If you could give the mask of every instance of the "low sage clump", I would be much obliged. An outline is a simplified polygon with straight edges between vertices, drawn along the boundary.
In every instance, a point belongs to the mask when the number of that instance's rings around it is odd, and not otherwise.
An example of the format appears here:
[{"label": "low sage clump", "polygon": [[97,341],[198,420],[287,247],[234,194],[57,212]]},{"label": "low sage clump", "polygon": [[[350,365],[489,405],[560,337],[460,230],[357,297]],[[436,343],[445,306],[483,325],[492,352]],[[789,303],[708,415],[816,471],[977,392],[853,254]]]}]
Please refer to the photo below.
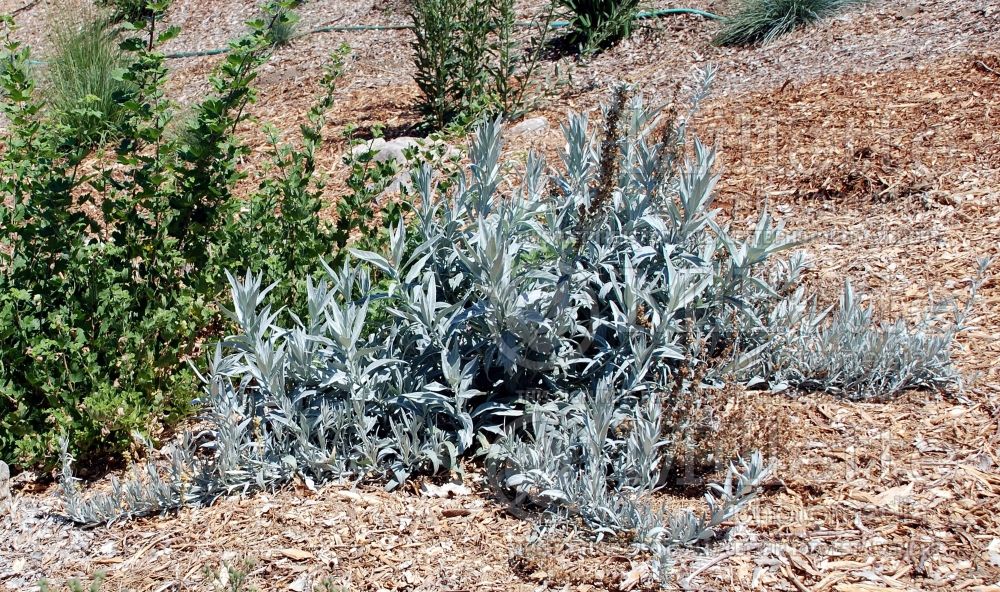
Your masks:
[{"label": "low sage clump", "polygon": [[770,377],[769,386],[775,390],[789,386],[805,391],[824,391],[854,400],[887,400],[908,389],[943,390],[960,383],[960,375],[952,363],[951,348],[957,334],[966,326],[978,289],[986,277],[989,260],[982,259],[970,290],[970,297],[964,307],[949,303],[935,305],[915,323],[908,323],[901,319],[880,319],[873,306],[862,304],[849,281],[845,283],[838,305],[819,310],[814,299],[806,299],[801,289],[786,299],[775,313],[781,317],[772,324],[773,345],[757,359],[756,371]]},{"label": "low sage clump", "polygon": [[[502,123],[484,123],[473,134],[468,169],[444,180],[424,164],[411,173],[417,206],[411,226],[396,225],[386,252],[352,250],[353,257],[307,285],[303,315],[293,315],[268,303],[270,288],[258,273],[231,274],[232,318],[240,330],[217,346],[204,375],[207,430],[187,436],[173,451],[170,466],[138,468],[127,482],[114,482],[111,493],[82,498],[65,457],[66,512],[75,522],[92,523],[169,510],[186,503],[208,503],[222,495],[274,488],[297,476],[307,484],[340,479],[383,481],[392,489],[414,475],[459,469],[459,458],[480,454],[499,497],[581,522],[598,535],[623,535],[656,552],[662,566],[671,547],[708,541],[751,498],[772,469],[758,453],[736,461],[706,496],[706,513],[658,511],[653,493],[667,482],[682,418],[673,417],[681,400],[735,381],[795,380],[802,385],[824,385],[806,355],[765,353],[788,342],[778,337],[795,330],[812,350],[837,352],[839,363],[864,367],[874,356],[841,350],[844,315],[822,316],[796,286],[803,267],[802,257],[780,257],[794,246],[766,212],[749,236],[738,237],[714,219],[715,151],[696,141],[685,160],[687,114],[675,122],[622,86],[604,111],[604,131],[595,134],[586,115],[572,114],[563,128],[566,144],[559,163],[551,166],[532,153],[518,173],[503,167]],[[853,321],[850,329],[869,333],[878,343],[886,327]],[[904,381],[898,387],[925,386],[928,380]],[[712,78],[708,71],[695,105]],[[931,347],[914,337],[912,348]]]}]

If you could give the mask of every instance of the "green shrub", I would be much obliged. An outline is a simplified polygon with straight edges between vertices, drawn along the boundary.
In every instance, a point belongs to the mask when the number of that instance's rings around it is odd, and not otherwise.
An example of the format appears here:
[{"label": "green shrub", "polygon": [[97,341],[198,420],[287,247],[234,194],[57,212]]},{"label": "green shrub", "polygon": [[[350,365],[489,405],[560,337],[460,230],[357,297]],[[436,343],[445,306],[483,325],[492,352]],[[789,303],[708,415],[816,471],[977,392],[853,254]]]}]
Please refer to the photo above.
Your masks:
[{"label": "green shrub", "polygon": [[[466,55],[462,52],[463,40],[466,36],[459,14],[464,16],[470,4],[469,0],[416,0],[411,7],[411,16],[415,38],[412,46],[417,73],[415,79],[423,95],[420,108],[427,120],[440,128],[459,115],[468,106],[466,97],[474,96],[478,89],[480,77],[477,67],[480,63],[482,53]],[[485,42],[485,31],[480,38],[470,37],[470,42]],[[477,23],[469,18],[472,25]]]},{"label": "green shrub", "polygon": [[[332,54],[330,63],[320,81],[325,93],[307,114],[307,123],[301,127],[302,138],[299,146],[281,144],[278,139],[279,131],[272,126],[264,126],[270,142],[270,172],[248,198],[239,204],[240,209],[225,228],[219,262],[241,262],[244,266],[283,280],[274,290],[275,301],[292,307],[301,302],[307,277],[321,268],[320,261],[335,256],[342,246],[337,226],[319,216],[326,202],[323,196],[325,184],[316,171],[316,151],[322,142],[327,112],[332,106],[336,83],[342,75],[348,47],[342,45]],[[378,226],[358,223],[346,226],[345,234],[357,233],[360,237],[378,236]],[[355,193],[343,197],[338,203],[359,200]]]},{"label": "green shrub", "polygon": [[[273,174],[246,200],[234,195],[233,187],[243,176],[238,165],[249,153],[233,135],[255,93],[251,85],[269,50],[265,24],[254,22],[251,33],[236,41],[210,80],[213,93],[196,106],[183,134],[166,135],[173,111],[162,93],[167,73],[162,54],[149,49],[176,34],[171,28],[156,36],[150,20],[122,45],[131,53],[122,76],[126,89],[116,96],[118,142],[98,151],[77,141],[84,131],[109,124],[94,111],[92,120],[67,118],[64,108],[43,108],[26,64],[29,52],[8,34],[0,57],[3,112],[9,121],[0,155],[0,198],[10,205],[0,210],[0,454],[20,466],[53,462],[58,436],[66,435],[74,451],[85,454],[129,446],[134,431],[145,433],[185,411],[197,393],[194,375],[186,366],[198,342],[221,331],[217,298],[225,287],[222,269],[245,266],[283,278],[274,295],[291,301],[335,245],[332,227],[319,219],[321,182],[316,175],[314,158],[343,58],[338,54],[324,80],[326,95],[309,114],[301,146],[273,146]],[[155,18],[166,5],[149,3]],[[362,228],[362,235],[379,229]]]},{"label": "green shrub", "polygon": [[[159,7],[149,8],[149,0],[97,0],[96,5],[111,9],[112,19],[115,22],[120,22],[137,23],[162,14],[163,10]],[[162,3],[162,0],[156,4]]]},{"label": "green shrub", "polygon": [[782,35],[831,15],[847,6],[860,3],[865,0],[741,0],[734,14],[725,19],[722,30],[716,35],[713,41],[716,45],[745,45],[769,43]]},{"label": "green shrub", "polygon": [[283,0],[281,1],[272,1],[265,10],[264,14],[268,22],[267,33],[268,41],[275,47],[287,46],[296,35],[299,17],[292,9],[297,3],[291,0]]},{"label": "green shrub", "polygon": [[513,0],[414,0],[410,12],[415,38],[412,46],[416,71],[415,79],[422,95],[419,107],[431,128],[440,129],[455,122],[462,127],[483,115],[501,113],[511,116],[520,116],[531,91],[552,16],[551,10],[541,18],[538,30],[527,43],[515,35],[516,31]]},{"label": "green shrub", "polygon": [[580,46],[582,53],[590,53],[610,46],[631,35],[639,9],[639,0],[557,0],[559,6],[567,12],[571,30],[571,38]]},{"label": "green shrub", "polygon": [[48,61],[47,77],[49,101],[61,115],[65,124],[77,131],[80,137],[74,140],[89,144],[117,135],[126,113],[123,97],[129,90],[129,84],[115,74],[128,66],[128,55],[121,50],[115,28],[103,17],[91,16],[81,23],[66,20],[58,22],[54,28],[52,53]]},{"label": "green shrub", "polygon": [[[385,195],[399,174],[399,165],[394,159],[376,160],[377,151],[370,149],[357,151],[357,147],[364,145],[358,140],[349,140],[350,149],[343,160],[350,170],[346,182],[350,191],[336,205],[337,221],[333,239],[338,249],[337,258],[330,264],[339,265],[347,253],[345,249],[359,229],[372,228],[376,220],[376,201]],[[388,202],[381,204],[382,225],[377,233],[368,233],[362,237],[354,237],[356,247],[364,249],[374,248],[387,242],[386,230],[394,227],[403,219],[406,203]],[[344,135],[349,138],[354,129],[348,128]],[[381,131],[376,129],[375,138],[381,138]]]}]

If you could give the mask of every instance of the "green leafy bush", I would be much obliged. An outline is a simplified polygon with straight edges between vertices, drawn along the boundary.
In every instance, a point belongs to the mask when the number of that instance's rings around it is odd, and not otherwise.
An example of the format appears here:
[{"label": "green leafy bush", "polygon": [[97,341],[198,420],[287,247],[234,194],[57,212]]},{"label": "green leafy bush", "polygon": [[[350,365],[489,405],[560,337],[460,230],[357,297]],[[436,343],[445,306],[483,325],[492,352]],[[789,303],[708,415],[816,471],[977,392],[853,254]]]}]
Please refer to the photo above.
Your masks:
[{"label": "green leafy bush", "polygon": [[583,53],[589,53],[610,46],[631,35],[639,10],[639,0],[557,0],[558,5],[568,13],[572,39],[579,45]]},{"label": "green leafy bush", "polygon": [[[335,51],[320,83],[325,95],[307,112],[307,123],[301,126],[301,145],[297,146],[279,143],[278,130],[271,126],[264,126],[270,142],[270,172],[246,200],[238,204],[240,209],[226,227],[221,244],[219,262],[242,262],[244,266],[283,280],[274,289],[275,301],[291,307],[301,301],[307,276],[320,269],[320,260],[335,256],[341,247],[339,229],[319,215],[325,204],[323,196],[325,184],[316,171],[316,151],[322,143],[327,111],[332,107],[336,83],[341,76],[348,50],[345,45]],[[345,233],[357,232],[361,237],[378,236],[378,226],[357,223],[346,227]],[[342,201],[360,201],[355,192],[343,197]]]},{"label": "green leafy bush", "polygon": [[299,20],[299,16],[292,10],[298,3],[292,0],[284,0],[280,1],[272,1],[265,10],[264,14],[269,23],[267,30],[267,39],[273,46],[278,47],[288,45],[295,36]]},{"label": "green leafy bush", "polygon": [[115,22],[120,22],[137,23],[151,18],[158,17],[164,12],[168,0],[159,0],[153,4],[147,0],[97,0],[96,5],[111,9],[112,19]]},{"label": "green leafy bush", "polygon": [[520,116],[529,98],[547,36],[552,15],[551,10],[539,19],[539,28],[528,42],[516,34],[513,0],[414,0],[410,12],[415,38],[412,46],[416,71],[415,80],[423,95],[419,106],[431,128],[440,129],[450,124],[466,125],[483,114],[503,113],[509,116]]},{"label": "green leafy bush", "polygon": [[[348,167],[349,173],[346,181],[349,191],[336,205],[337,221],[333,239],[338,248],[337,258],[330,263],[338,265],[348,253],[344,249],[353,239],[356,246],[365,249],[375,248],[386,243],[388,235],[384,231],[395,226],[402,220],[406,207],[406,203],[386,202],[381,204],[382,223],[379,231],[356,237],[358,229],[373,228],[377,217],[376,209],[377,201],[387,193],[399,174],[399,164],[393,159],[377,160],[377,150],[362,148],[366,145],[360,140],[349,140],[350,149],[342,160]],[[349,139],[354,130],[349,128],[345,134]],[[381,132],[376,129],[375,138],[381,138]]]},{"label": "green leafy bush", "polygon": [[[244,266],[283,278],[273,295],[295,300],[306,278],[334,251],[334,229],[319,219],[321,182],[316,175],[314,158],[343,58],[338,54],[324,80],[327,95],[310,111],[300,147],[273,145],[274,173],[246,201],[232,193],[242,174],[238,163],[249,154],[234,135],[254,95],[252,83],[269,50],[265,22],[251,22],[251,33],[236,41],[211,79],[212,94],[195,107],[183,134],[164,134],[174,111],[162,92],[167,73],[162,54],[151,49],[177,32],[170,28],[156,35],[151,20],[122,44],[130,53],[123,75],[124,89],[116,95],[118,142],[96,149],[76,141],[84,130],[108,123],[95,110],[89,120],[66,118],[65,108],[43,109],[27,66],[28,50],[10,36],[10,21],[1,60],[2,109],[9,122],[0,154],[0,195],[9,206],[0,210],[0,434],[0,455],[21,466],[53,461],[58,437],[66,434],[75,452],[88,454],[130,445],[133,431],[147,432],[186,410],[197,391],[194,375],[186,366],[198,342],[222,330],[216,299],[224,288],[223,269]],[[166,5],[150,3],[146,6],[157,15]]]},{"label": "green leafy bush", "polygon": [[717,45],[745,45],[770,43],[778,37],[796,29],[832,15],[848,6],[861,3],[865,0],[741,0],[732,16],[726,17],[722,28],[712,41]]}]

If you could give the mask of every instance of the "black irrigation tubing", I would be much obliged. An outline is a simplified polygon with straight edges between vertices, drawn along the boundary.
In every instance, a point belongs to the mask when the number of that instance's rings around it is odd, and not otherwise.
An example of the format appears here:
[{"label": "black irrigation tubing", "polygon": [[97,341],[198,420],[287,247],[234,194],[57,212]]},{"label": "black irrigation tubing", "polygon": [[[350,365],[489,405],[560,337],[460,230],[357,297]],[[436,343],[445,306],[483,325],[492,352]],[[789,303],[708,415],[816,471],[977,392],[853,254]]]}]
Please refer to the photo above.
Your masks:
[{"label": "black irrigation tubing", "polygon": [[[331,25],[309,30],[296,37],[299,37],[317,33],[332,32],[403,30],[413,29],[413,25]],[[689,14],[712,20],[723,20],[722,16],[709,12],[691,8],[671,8],[640,12],[635,18],[640,19],[649,19],[681,14]],[[163,56],[167,59],[182,59],[186,58],[210,56],[223,54],[229,52],[229,47],[206,50],[170,53]],[[552,21],[548,26],[553,29],[562,28],[569,26],[569,21]],[[519,21],[514,24],[519,27],[535,27],[541,23],[533,21]]]},{"label": "black irrigation tubing", "polygon": [[[317,33],[334,32],[401,30],[413,29],[413,25],[331,25],[309,30],[296,37],[300,37]],[[725,17],[713,13],[691,8],[671,8],[640,12],[635,18],[641,20],[681,14],[689,14],[712,20],[721,20]],[[231,50],[227,47],[214,49],[184,52],[177,52],[165,54],[165,59],[179,59],[219,55],[227,53]],[[552,29],[564,28],[570,25],[569,21],[552,21],[548,26]],[[519,21],[514,24],[520,27],[535,27],[541,23],[534,21]],[[46,62],[39,60],[29,60],[30,64],[43,64]]]}]

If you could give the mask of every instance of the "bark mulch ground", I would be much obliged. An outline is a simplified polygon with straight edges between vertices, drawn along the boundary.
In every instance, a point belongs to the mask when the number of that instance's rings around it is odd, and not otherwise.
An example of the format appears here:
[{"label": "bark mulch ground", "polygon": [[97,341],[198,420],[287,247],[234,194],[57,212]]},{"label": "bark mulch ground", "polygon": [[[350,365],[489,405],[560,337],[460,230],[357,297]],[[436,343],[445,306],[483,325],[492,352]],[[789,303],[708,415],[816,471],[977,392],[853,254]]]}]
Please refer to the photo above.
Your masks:
[{"label": "bark mulch ground", "polygon": [[[933,300],[966,299],[979,257],[998,255],[1000,236],[1000,10],[991,2],[933,0],[913,3],[875,2],[759,49],[718,49],[707,44],[717,25],[688,16],[652,22],[632,39],[584,64],[560,58],[561,73],[571,72],[532,116],[546,116],[549,129],[509,140],[514,155],[533,147],[552,158],[562,143],[557,125],[566,109],[595,110],[612,80],[625,74],[650,96],[668,99],[696,66],[715,62],[720,68],[715,92],[696,119],[695,133],[720,145],[723,173],[717,204],[733,226],[747,225],[765,206],[801,238],[813,264],[807,280],[830,300],[848,278],[888,315],[917,318]],[[979,292],[970,330],[962,335],[955,356],[968,381],[960,393],[912,393],[885,403],[854,403],[823,395],[754,397],[743,421],[761,423],[777,451],[778,473],[751,509],[731,524],[725,543],[676,553],[672,589],[874,592],[921,590],[1000,592],[1000,300],[995,280],[987,280]],[[58,582],[106,573],[103,590],[218,590],[228,585],[222,566],[248,563],[249,582],[261,590],[316,590],[323,579],[349,590],[634,590],[652,588],[648,557],[625,545],[592,542],[582,534],[558,528],[538,536],[535,519],[508,512],[502,500],[492,499],[471,466],[468,492],[449,498],[427,496],[416,483],[400,492],[332,485],[315,491],[300,487],[95,529],[78,529],[60,521],[53,489],[17,477],[12,508],[0,516],[0,589],[28,590],[44,576]],[[313,97],[324,55],[344,41],[355,50],[330,127],[381,122],[399,136],[418,122],[407,31],[312,34],[279,51],[264,70],[254,115],[293,132]],[[255,9],[250,2],[177,0],[170,16],[186,30],[167,51],[218,48]],[[304,4],[303,25],[405,23],[402,3],[322,0]],[[199,97],[216,57],[173,60],[172,94],[182,105]],[[21,35],[45,48],[46,12],[58,3],[44,0],[19,14]],[[324,147],[325,164],[335,180],[345,142],[336,138]],[[665,492],[664,505],[700,507],[699,498]],[[724,12],[726,4],[707,1],[694,6]],[[0,0],[0,13],[21,7],[22,2]]]}]

